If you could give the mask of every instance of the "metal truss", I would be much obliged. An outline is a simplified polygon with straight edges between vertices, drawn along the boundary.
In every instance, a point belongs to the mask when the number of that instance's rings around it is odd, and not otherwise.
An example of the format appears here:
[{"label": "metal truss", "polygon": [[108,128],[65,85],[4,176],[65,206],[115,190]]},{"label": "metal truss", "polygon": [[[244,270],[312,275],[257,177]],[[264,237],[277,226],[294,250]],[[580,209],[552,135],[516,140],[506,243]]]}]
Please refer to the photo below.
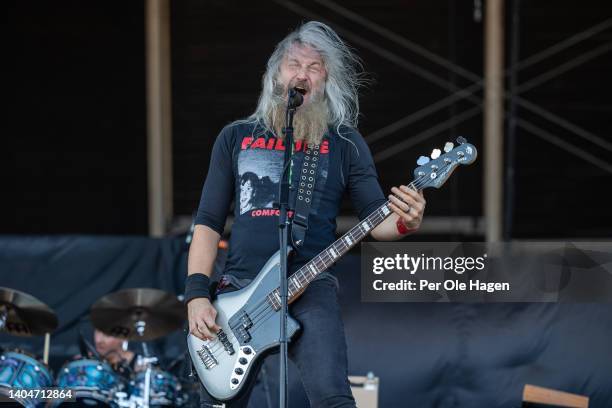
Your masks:
[{"label": "metal truss", "polygon": [[[460,100],[465,99],[477,105],[443,122],[421,132],[409,140],[384,149],[374,155],[375,161],[379,162],[387,159],[461,122],[478,115],[482,107],[482,98],[474,94],[483,88],[484,82],[482,77],[450,61],[332,1],[326,0],[312,0],[345,18],[355,23],[472,82],[469,86],[462,88],[395,53],[349,30],[334,24],[334,29],[349,41],[374,53],[390,62],[453,93],[373,132],[365,138],[370,143],[379,140]],[[608,42],[580,55],[521,84],[514,94],[515,102],[524,109],[604,149],[612,152],[612,143],[518,95],[541,85],[559,75],[611,51],[612,42]],[[573,35],[527,58],[506,70],[506,75],[534,65],[568,48],[612,27],[612,17],[583,31]],[[532,134],[574,155],[607,172],[612,173],[612,165],[565,141],[558,136],[544,130],[525,119],[520,119],[516,125]],[[291,1],[273,0],[278,4],[302,16],[329,23],[329,20]],[[505,98],[511,98],[506,90]]]}]

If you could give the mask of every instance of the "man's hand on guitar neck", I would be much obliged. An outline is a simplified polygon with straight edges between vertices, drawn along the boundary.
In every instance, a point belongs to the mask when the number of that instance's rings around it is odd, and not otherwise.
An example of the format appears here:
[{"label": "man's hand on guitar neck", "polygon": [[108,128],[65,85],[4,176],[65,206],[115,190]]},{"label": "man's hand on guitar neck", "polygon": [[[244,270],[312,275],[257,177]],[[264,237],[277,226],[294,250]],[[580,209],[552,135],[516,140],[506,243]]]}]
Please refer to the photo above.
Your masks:
[{"label": "man's hand on guitar neck", "polygon": [[218,332],[220,328],[215,322],[217,312],[208,298],[197,298],[190,300],[187,306],[188,310],[189,329],[191,334],[203,340],[212,340],[215,336],[214,334]]},{"label": "man's hand on guitar neck", "polygon": [[394,213],[374,229],[371,234],[374,239],[381,241],[390,241],[397,240],[404,237],[408,233],[418,230],[422,221],[426,203],[422,190],[416,191],[403,185],[399,187],[393,187],[391,190],[393,194],[389,195],[390,204],[390,208]]},{"label": "man's hand on guitar neck", "polygon": [[394,187],[390,190],[396,195],[391,195],[389,196],[391,203],[390,208],[400,217],[404,224],[408,229],[415,230],[419,228],[423,217],[426,201],[424,198],[422,190],[417,191],[403,185],[399,187]]}]

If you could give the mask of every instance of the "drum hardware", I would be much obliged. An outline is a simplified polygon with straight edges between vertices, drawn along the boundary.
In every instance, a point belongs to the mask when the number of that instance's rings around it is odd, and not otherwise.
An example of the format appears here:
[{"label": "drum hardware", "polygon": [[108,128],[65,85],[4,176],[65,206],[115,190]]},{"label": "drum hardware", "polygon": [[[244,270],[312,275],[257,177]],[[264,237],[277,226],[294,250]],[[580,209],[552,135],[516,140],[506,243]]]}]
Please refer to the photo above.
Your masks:
[{"label": "drum hardware", "polygon": [[[161,290],[144,288],[122,290],[102,297],[91,308],[90,318],[95,328],[112,336],[141,342],[143,348],[142,355],[137,354],[137,363],[145,370],[132,373],[128,366],[125,379],[98,353],[94,345],[88,342],[80,331],[79,340],[82,349],[89,350],[90,356],[67,362],[57,374],[55,381],[47,364],[50,345],[50,334],[58,325],[57,317],[49,307],[31,295],[16,290],[0,287],[0,331],[13,335],[29,337],[45,334],[43,359],[39,360],[19,350],[0,350],[0,394],[12,388],[30,388],[53,387],[73,389],[82,403],[129,408],[147,408],[160,405],[171,406],[184,406],[189,397],[183,392],[179,379],[168,371],[164,371],[157,364],[159,359],[150,353],[146,341],[157,339],[181,327],[186,317],[186,308],[176,297]],[[18,402],[26,406],[35,406],[43,401],[24,400]],[[48,405],[57,408],[66,401],[56,400]],[[171,366],[175,366],[181,359],[176,359]],[[122,345],[126,349],[127,342]]]},{"label": "drum hardware", "polygon": [[109,335],[129,340],[150,341],[166,335],[173,331],[181,328],[186,317],[186,308],[175,296],[161,290],[149,288],[135,288],[122,290],[106,295],[93,304],[90,315],[93,325],[99,330]]},{"label": "drum hardware", "polygon": [[[164,406],[182,406],[185,401],[181,385],[177,377],[151,363],[147,370],[135,373],[129,383],[128,393],[132,402],[138,407],[145,407],[149,406],[153,407]],[[149,384],[148,391],[145,387]]]},{"label": "drum hardware", "polygon": [[131,407],[130,401],[129,401],[128,397],[128,393],[121,391],[115,393],[115,403],[116,403],[118,407]]},{"label": "drum hardware", "polygon": [[[149,355],[149,351],[146,343],[142,341],[143,356],[138,355],[138,364],[145,367],[144,391],[143,400],[143,408],[149,408],[151,387],[151,382],[152,364],[157,363],[158,359]],[[144,335],[144,322],[140,321],[136,323],[137,327],[137,331],[140,335]]]},{"label": "drum hardware", "polygon": [[50,333],[45,333],[44,345],[43,350],[43,360],[45,364],[48,364],[48,359],[50,347]]},{"label": "drum hardware", "polygon": [[148,408],[154,405],[163,405],[178,406],[182,402],[178,394],[181,388],[177,378],[167,372],[155,367],[159,359],[150,353],[146,342],[166,335],[175,330],[181,328],[186,317],[186,308],[175,296],[161,290],[148,288],[135,288],[122,290],[106,295],[94,303],[91,309],[90,317],[95,328],[111,336],[141,342],[142,348],[142,355],[137,355],[137,365],[144,368],[144,372],[136,372],[132,374],[127,395],[125,392],[115,393],[115,402],[119,407],[141,408]]}]

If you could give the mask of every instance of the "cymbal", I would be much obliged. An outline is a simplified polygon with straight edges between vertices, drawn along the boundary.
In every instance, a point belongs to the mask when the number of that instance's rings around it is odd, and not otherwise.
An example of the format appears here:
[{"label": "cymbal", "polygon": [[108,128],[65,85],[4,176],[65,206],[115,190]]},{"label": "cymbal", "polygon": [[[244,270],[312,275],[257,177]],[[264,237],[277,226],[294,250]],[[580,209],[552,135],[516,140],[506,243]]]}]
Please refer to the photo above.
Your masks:
[{"label": "cymbal", "polygon": [[13,289],[4,287],[0,287],[0,330],[13,335],[25,337],[35,336],[53,332],[58,327],[58,320],[56,315],[50,307],[33,296],[23,292]]},{"label": "cymbal", "polygon": [[159,289],[147,288],[134,288],[121,290],[104,296],[93,304],[90,315],[93,326],[99,330],[109,335],[132,340],[148,341],[164,336],[175,330],[181,328],[186,316],[186,308],[175,296]]}]

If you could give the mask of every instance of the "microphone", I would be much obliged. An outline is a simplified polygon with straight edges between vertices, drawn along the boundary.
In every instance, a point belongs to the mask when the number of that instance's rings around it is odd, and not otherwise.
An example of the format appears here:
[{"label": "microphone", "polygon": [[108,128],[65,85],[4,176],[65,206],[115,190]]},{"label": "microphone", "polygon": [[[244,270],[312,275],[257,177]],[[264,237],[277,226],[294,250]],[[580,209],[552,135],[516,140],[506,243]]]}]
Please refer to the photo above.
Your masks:
[{"label": "microphone", "polygon": [[288,109],[295,109],[303,104],[303,95],[298,91],[294,88],[290,88],[288,94]]}]

